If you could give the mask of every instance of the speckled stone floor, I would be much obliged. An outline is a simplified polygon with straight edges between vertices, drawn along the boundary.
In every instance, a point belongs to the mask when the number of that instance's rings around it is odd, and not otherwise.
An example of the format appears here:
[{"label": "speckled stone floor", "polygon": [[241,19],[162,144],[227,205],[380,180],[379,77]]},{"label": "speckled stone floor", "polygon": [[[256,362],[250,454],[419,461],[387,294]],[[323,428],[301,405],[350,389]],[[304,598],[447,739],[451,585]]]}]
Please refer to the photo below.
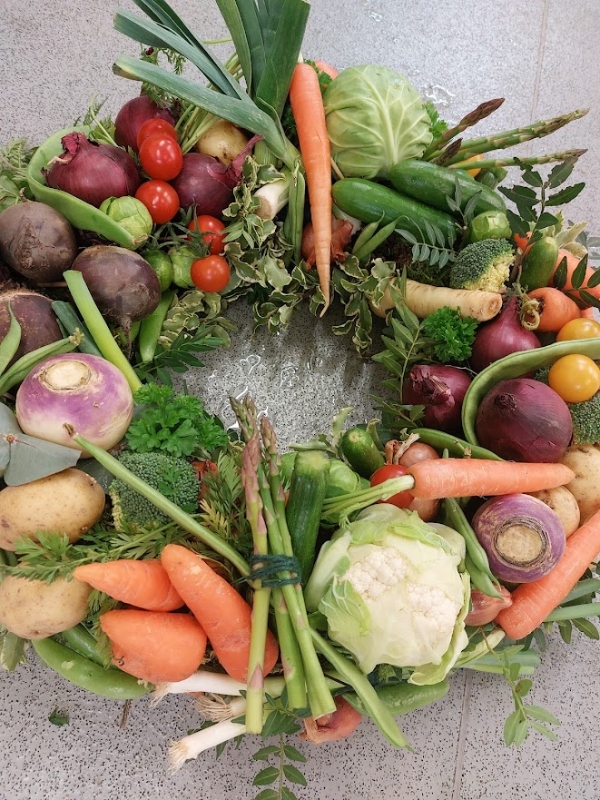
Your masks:
[{"label": "speckled stone floor", "polygon": [[[306,57],[323,58],[339,68],[368,62],[386,65],[406,74],[423,94],[436,102],[443,116],[453,123],[484,99],[507,97],[502,109],[480,126],[481,132],[513,127],[579,107],[591,107],[589,115],[543,142],[521,146],[521,155],[587,146],[588,152],[576,168],[577,179],[586,181],[586,191],[568,207],[573,220],[588,220],[590,232],[600,235],[600,86],[597,63],[600,5],[596,0],[545,0],[484,2],[471,0],[314,0],[303,50]],[[502,679],[464,672],[453,676],[447,699],[404,719],[403,726],[415,752],[394,752],[367,721],[347,741],[320,747],[299,745],[308,758],[305,770],[309,785],[296,793],[307,800],[514,800],[599,800],[600,751],[595,743],[599,689],[600,644],[575,635],[569,647],[555,635],[550,640],[532,690],[533,702],[549,708],[562,722],[556,743],[531,736],[519,750],[504,748],[501,728],[511,708],[510,692]],[[0,800],[248,800],[260,791],[250,785],[258,767],[250,758],[260,742],[249,738],[217,759],[211,753],[173,774],[166,769],[166,745],[198,722],[189,702],[171,697],[154,709],[144,699],[134,703],[125,726],[120,726],[122,707],[76,689],[44,669],[30,656],[28,664],[0,677]],[[111,28],[117,0],[0,0],[0,143],[25,135],[34,145],[84,113],[93,95],[106,100],[105,110],[113,113],[136,92],[134,86],[112,74],[111,65],[118,53],[137,53],[135,47]],[[350,346],[329,334],[332,318],[319,321],[301,312],[286,333],[275,337],[251,333],[251,323],[242,308],[233,310],[240,328],[231,351],[206,358],[206,367],[190,377],[190,385],[214,411],[227,410],[226,396],[248,388],[271,415],[283,443],[307,437],[317,430],[327,430],[334,409],[351,404],[356,420],[368,418],[381,374],[355,359]],[[173,0],[173,6],[202,37],[222,33],[214,3]],[[59,728],[49,723],[48,716],[56,706],[69,712],[70,724]]]}]

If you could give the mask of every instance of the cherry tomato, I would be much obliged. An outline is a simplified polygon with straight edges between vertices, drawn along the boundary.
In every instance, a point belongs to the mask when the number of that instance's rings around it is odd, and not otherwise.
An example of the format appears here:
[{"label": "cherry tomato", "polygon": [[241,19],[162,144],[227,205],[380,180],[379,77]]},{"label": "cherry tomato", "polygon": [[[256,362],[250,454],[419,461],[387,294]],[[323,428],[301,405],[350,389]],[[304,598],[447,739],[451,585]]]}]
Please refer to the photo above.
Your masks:
[{"label": "cherry tomato", "polygon": [[136,138],[136,143],[139,151],[140,146],[144,139],[153,134],[158,133],[165,134],[178,141],[178,135],[176,130],[173,125],[166,120],[159,118],[151,118],[142,123],[138,131]]},{"label": "cherry tomato", "polygon": [[161,133],[155,133],[150,135],[142,141],[139,151],[139,157],[142,168],[151,178],[167,181],[174,179],[182,169],[183,163],[183,156],[179,143],[169,136]]},{"label": "cherry tomato", "polygon": [[229,265],[225,258],[219,255],[210,255],[204,258],[197,259],[191,264],[190,275],[191,279],[195,286],[202,291],[208,293],[219,292],[226,288],[230,278],[231,272]]},{"label": "cherry tomato", "polygon": [[600,388],[600,369],[594,361],[587,356],[579,354],[570,354],[557,360],[550,369],[548,376],[549,385],[565,402],[572,403],[582,402],[592,397]]},{"label": "cherry tomato", "polygon": [[175,189],[167,182],[160,180],[150,180],[142,183],[136,192],[134,196],[145,205],[149,212],[155,224],[162,224],[171,220],[177,213],[180,207],[179,197]]},{"label": "cherry tomato", "polygon": [[196,219],[192,219],[188,226],[189,231],[199,231],[202,235],[201,237],[203,242],[209,249],[210,254],[217,255],[223,253],[225,245],[224,242],[224,236],[220,235],[225,227],[224,223],[215,217],[208,215],[199,215]]},{"label": "cherry tomato", "polygon": [[[382,466],[376,470],[371,477],[370,484],[372,487],[380,484],[387,480],[394,478],[401,477],[408,474],[408,469],[400,465],[390,464]],[[407,508],[415,498],[410,491],[403,491],[382,502],[390,503],[402,509]]]},{"label": "cherry tomato", "polygon": [[564,341],[577,339],[592,338],[600,336],[600,323],[593,319],[585,318],[581,317],[568,322],[561,328],[556,337],[557,341]]}]

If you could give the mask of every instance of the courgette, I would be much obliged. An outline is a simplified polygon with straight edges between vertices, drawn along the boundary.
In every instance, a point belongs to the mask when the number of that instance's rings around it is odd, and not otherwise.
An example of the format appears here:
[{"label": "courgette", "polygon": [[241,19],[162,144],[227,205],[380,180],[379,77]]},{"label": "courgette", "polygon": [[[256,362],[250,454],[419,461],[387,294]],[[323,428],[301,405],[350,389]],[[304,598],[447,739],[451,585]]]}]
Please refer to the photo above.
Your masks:
[{"label": "courgette", "polygon": [[459,227],[452,216],[408,197],[396,190],[369,180],[357,178],[346,178],[333,183],[332,194],[334,202],[343,212],[364,222],[379,222],[382,226],[397,220],[397,229],[405,229],[420,242],[424,241],[426,223],[441,231],[446,245],[453,246],[459,232]]},{"label": "courgette", "polygon": [[345,431],[340,442],[340,449],[352,468],[363,478],[370,478],[373,473],[385,463],[384,456],[377,447],[371,435],[365,428],[354,427]]},{"label": "courgette", "polygon": [[316,450],[298,451],[295,458],[286,510],[286,519],[291,539],[293,552],[299,562],[300,574],[302,582],[307,580],[314,564],[317,539],[320,527],[321,512],[327,489],[330,460],[323,451]]},{"label": "courgette", "polygon": [[459,186],[460,208],[462,213],[469,200],[477,194],[478,198],[472,211],[475,215],[491,210],[506,211],[506,205],[502,196],[482,183],[477,181],[465,171],[458,169],[454,170],[425,161],[415,160],[406,160],[395,165],[390,172],[390,180],[396,190],[417,201],[460,218],[461,214],[448,206],[448,197],[455,198]]}]

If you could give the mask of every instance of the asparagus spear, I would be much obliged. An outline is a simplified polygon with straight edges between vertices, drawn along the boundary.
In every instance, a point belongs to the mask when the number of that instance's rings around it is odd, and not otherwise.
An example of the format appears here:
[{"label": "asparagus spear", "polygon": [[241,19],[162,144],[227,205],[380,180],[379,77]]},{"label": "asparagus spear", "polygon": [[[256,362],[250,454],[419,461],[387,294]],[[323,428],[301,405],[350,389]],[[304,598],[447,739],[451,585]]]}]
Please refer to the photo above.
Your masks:
[{"label": "asparagus spear", "polygon": [[456,126],[447,129],[438,139],[433,141],[424,152],[423,157],[424,160],[432,160],[441,153],[444,146],[458,135],[468,128],[476,124],[487,117],[500,107],[504,102],[506,98],[499,98],[486,101],[480,104],[472,111],[463,117]]},{"label": "asparagus spear", "polygon": [[466,160],[450,164],[451,169],[465,169],[473,167],[480,169],[514,166],[533,166],[558,161],[562,161],[575,160],[586,153],[587,149],[578,149],[524,158],[514,157],[492,159],[478,160],[475,164]]}]

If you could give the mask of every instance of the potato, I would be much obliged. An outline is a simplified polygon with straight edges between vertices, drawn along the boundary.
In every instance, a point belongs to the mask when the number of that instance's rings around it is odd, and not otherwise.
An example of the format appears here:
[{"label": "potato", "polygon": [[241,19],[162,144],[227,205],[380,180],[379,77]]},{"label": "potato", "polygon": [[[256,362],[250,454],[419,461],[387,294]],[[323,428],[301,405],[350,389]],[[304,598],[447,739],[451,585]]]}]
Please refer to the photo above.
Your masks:
[{"label": "potato", "polygon": [[562,522],[567,538],[579,527],[581,515],[577,501],[574,495],[565,486],[555,488],[532,493],[532,496],[542,501],[555,512]]},{"label": "potato", "polygon": [[223,119],[218,119],[199,139],[195,148],[198,152],[213,156],[226,166],[229,166],[234,159],[248,144],[248,139],[242,131],[232,123]]},{"label": "potato", "polygon": [[49,584],[44,581],[9,575],[0,583],[0,623],[9,631],[25,639],[38,639],[45,638],[75,626],[87,616],[88,606],[88,597],[93,589],[87,584],[79,581],[58,578]]},{"label": "potato", "polygon": [[101,518],[105,504],[105,492],[94,478],[77,468],[69,468],[58,473],[21,485],[7,487],[0,491],[0,548],[15,551],[15,541],[26,536],[36,539],[37,532],[66,533],[71,543],[75,541]]},{"label": "potato", "polygon": [[580,445],[570,445],[560,462],[572,469],[576,477],[565,486],[574,496],[578,504],[581,516],[581,523],[585,522],[594,512],[600,508],[600,446],[585,444]]}]

